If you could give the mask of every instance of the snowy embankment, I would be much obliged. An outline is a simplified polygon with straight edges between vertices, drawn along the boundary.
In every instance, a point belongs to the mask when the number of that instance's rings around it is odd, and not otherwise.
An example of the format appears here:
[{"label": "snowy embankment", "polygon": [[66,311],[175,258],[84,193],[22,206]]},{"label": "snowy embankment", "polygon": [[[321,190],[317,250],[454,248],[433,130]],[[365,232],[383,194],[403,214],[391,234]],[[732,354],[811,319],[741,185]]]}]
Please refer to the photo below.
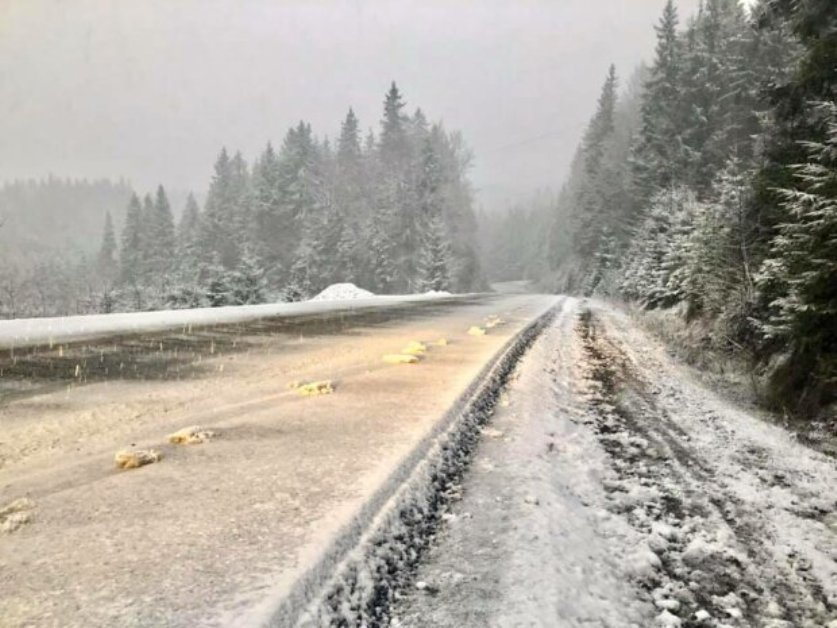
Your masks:
[{"label": "snowy embankment", "polygon": [[352,284],[338,284],[339,289],[332,292],[332,286],[310,301],[300,302],[145,312],[108,314],[47,318],[34,318],[0,321],[0,349],[9,349],[83,341],[110,335],[145,333],[182,328],[187,331],[193,327],[241,323],[269,317],[296,317],[367,308],[388,308],[419,302],[447,298],[452,295],[437,293],[377,296],[352,286],[353,290],[345,289]]},{"label": "snowy embankment", "polygon": [[316,563],[296,584],[290,594],[270,608],[263,608],[244,622],[249,625],[288,626],[357,625],[378,626],[387,625],[389,609],[397,591],[409,580],[411,570],[428,546],[447,503],[458,496],[458,483],[479,440],[481,428],[491,415],[504,388],[522,356],[554,318],[558,309],[553,307],[509,341],[483,369],[431,433],[418,444],[385,483],[366,504],[350,526],[344,529],[324,552]]}]

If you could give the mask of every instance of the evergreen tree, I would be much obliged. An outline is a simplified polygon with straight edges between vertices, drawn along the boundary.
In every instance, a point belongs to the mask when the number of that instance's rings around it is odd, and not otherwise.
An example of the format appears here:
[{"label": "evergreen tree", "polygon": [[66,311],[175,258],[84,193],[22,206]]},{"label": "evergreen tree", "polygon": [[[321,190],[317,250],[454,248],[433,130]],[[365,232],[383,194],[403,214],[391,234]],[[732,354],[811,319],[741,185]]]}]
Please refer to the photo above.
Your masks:
[{"label": "evergreen tree", "polygon": [[396,282],[397,272],[394,260],[394,245],[387,228],[388,218],[385,211],[378,211],[371,220],[367,229],[368,237],[368,243],[367,277],[364,283],[377,293],[385,294],[391,291]]},{"label": "evergreen tree", "polygon": [[759,274],[758,283],[763,299],[770,299],[768,305],[769,317],[763,328],[767,336],[791,345],[791,365],[802,372],[810,371],[812,378],[789,370],[783,373],[782,387],[794,389],[805,388],[808,395],[815,395],[815,399],[803,397],[802,404],[827,403],[837,392],[837,275],[837,103],[821,103],[817,110],[826,121],[828,132],[825,142],[806,142],[809,160],[792,167],[798,184],[780,191],[786,216],[771,244],[770,255],[764,262]]},{"label": "evergreen tree", "polygon": [[145,254],[145,269],[149,276],[164,283],[166,275],[174,268],[176,250],[176,241],[173,214],[163,186],[158,186],[153,204],[147,211]]},{"label": "evergreen tree", "polygon": [[125,224],[122,232],[121,241],[120,271],[122,281],[127,284],[134,284],[141,278],[142,252],[142,224],[143,216],[141,203],[137,195],[133,194],[127,208]]},{"label": "evergreen tree", "polygon": [[391,167],[397,172],[403,170],[409,157],[409,147],[407,131],[408,118],[402,111],[405,106],[402,96],[394,81],[385,97],[384,106],[384,114],[381,124],[381,131],[379,149],[382,162]]},{"label": "evergreen tree", "polygon": [[424,234],[423,243],[418,268],[418,278],[417,287],[419,292],[432,291],[446,291],[450,289],[450,248],[445,233],[445,229],[441,219],[437,214],[429,218]]},{"label": "evergreen tree", "polygon": [[252,233],[250,238],[254,255],[259,259],[262,266],[266,270],[267,281],[270,285],[279,286],[282,280],[283,263],[287,260],[288,252],[286,247],[291,245],[285,237],[290,225],[290,220],[283,206],[279,181],[279,159],[269,142],[260,158],[254,164],[252,178],[252,217],[251,221]]},{"label": "evergreen tree", "polygon": [[105,222],[103,231],[102,242],[100,247],[97,261],[98,269],[107,283],[112,280],[117,270],[117,258],[116,260],[117,247],[115,234],[111,214],[108,210],[105,216]]},{"label": "evergreen tree", "polygon": [[214,167],[215,171],[209,188],[201,225],[201,249],[206,261],[216,260],[226,268],[232,268],[237,264],[239,257],[240,224],[238,216],[238,199],[236,195],[239,189],[240,172],[236,172],[241,164],[234,164],[223,147]]},{"label": "evergreen tree", "polygon": [[181,271],[196,271],[201,257],[200,245],[201,229],[201,222],[200,210],[194,195],[189,193],[187,200],[177,228],[176,238],[177,242],[177,260]]},{"label": "evergreen tree", "polygon": [[642,108],[642,124],[633,159],[640,198],[649,199],[657,190],[669,187],[679,180],[683,164],[681,105],[680,95],[682,64],[682,46],[677,34],[678,20],[677,11],[672,0],[667,0],[659,25],[655,27],[657,35],[656,57],[645,85]]},{"label": "evergreen tree", "polygon": [[266,284],[264,273],[257,258],[245,251],[239,265],[231,275],[229,282],[231,287],[230,296],[231,304],[236,305],[257,304],[265,302]]}]

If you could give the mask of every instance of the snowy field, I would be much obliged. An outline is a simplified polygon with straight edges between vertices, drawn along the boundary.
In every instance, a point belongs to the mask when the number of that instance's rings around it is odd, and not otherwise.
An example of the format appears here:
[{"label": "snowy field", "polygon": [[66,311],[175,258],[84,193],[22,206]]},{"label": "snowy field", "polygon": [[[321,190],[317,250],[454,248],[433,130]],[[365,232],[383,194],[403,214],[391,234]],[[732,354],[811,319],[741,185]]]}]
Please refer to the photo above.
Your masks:
[{"label": "snowy field", "polygon": [[352,284],[334,284],[309,301],[302,302],[159,311],[50,318],[32,318],[0,321],[0,349],[5,349],[83,341],[108,335],[142,333],[180,328],[243,323],[269,317],[295,317],[364,308],[385,308],[436,299],[452,297],[449,293],[430,292],[426,294],[377,296],[370,292],[358,288]]}]

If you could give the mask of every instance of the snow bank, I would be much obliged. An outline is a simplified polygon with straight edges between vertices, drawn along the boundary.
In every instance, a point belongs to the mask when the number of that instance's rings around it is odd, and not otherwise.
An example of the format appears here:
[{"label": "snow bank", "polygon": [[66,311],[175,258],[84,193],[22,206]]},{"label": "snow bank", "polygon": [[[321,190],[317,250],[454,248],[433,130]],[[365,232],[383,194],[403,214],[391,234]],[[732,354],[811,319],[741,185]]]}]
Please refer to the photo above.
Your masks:
[{"label": "snow bank", "polygon": [[338,301],[360,299],[375,296],[372,292],[366,290],[358,287],[352,283],[340,283],[331,285],[314,297],[309,300],[313,302],[324,301]]},{"label": "snow bank", "polygon": [[192,327],[240,323],[271,317],[292,317],[366,308],[387,308],[447,297],[436,294],[423,295],[369,296],[344,300],[286,303],[130,313],[124,313],[47,318],[14,319],[0,322],[0,349],[8,349],[82,341],[117,334],[144,333],[182,328],[186,332]]}]

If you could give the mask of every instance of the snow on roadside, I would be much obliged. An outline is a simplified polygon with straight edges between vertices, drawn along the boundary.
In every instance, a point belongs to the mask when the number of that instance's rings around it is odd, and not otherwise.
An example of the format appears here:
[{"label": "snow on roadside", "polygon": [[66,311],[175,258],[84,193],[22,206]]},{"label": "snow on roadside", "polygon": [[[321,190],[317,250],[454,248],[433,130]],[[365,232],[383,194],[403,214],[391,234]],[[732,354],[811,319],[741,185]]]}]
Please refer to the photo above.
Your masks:
[{"label": "snow on roadside", "polygon": [[483,434],[487,437],[475,454],[475,464],[460,489],[462,500],[441,516],[444,522],[426,561],[418,566],[415,585],[393,609],[401,628],[536,625],[684,628],[837,628],[837,502],[833,488],[837,483],[836,462],[795,442],[786,432],[726,403],[672,364],[664,351],[608,306],[595,307],[593,314],[574,305],[535,345],[508,389],[509,403],[501,407]]},{"label": "snow on roadside", "polygon": [[327,301],[341,301],[350,300],[373,297],[374,293],[358,287],[352,283],[337,283],[329,286],[308,301],[310,302]]},{"label": "snow on roadside", "polygon": [[200,326],[240,323],[270,317],[292,317],[364,308],[385,308],[441,298],[450,296],[439,294],[368,296],[346,300],[326,301],[315,301],[207,308],[46,318],[17,319],[0,321],[0,349],[10,349],[68,342],[76,342],[116,334],[142,333]]}]

